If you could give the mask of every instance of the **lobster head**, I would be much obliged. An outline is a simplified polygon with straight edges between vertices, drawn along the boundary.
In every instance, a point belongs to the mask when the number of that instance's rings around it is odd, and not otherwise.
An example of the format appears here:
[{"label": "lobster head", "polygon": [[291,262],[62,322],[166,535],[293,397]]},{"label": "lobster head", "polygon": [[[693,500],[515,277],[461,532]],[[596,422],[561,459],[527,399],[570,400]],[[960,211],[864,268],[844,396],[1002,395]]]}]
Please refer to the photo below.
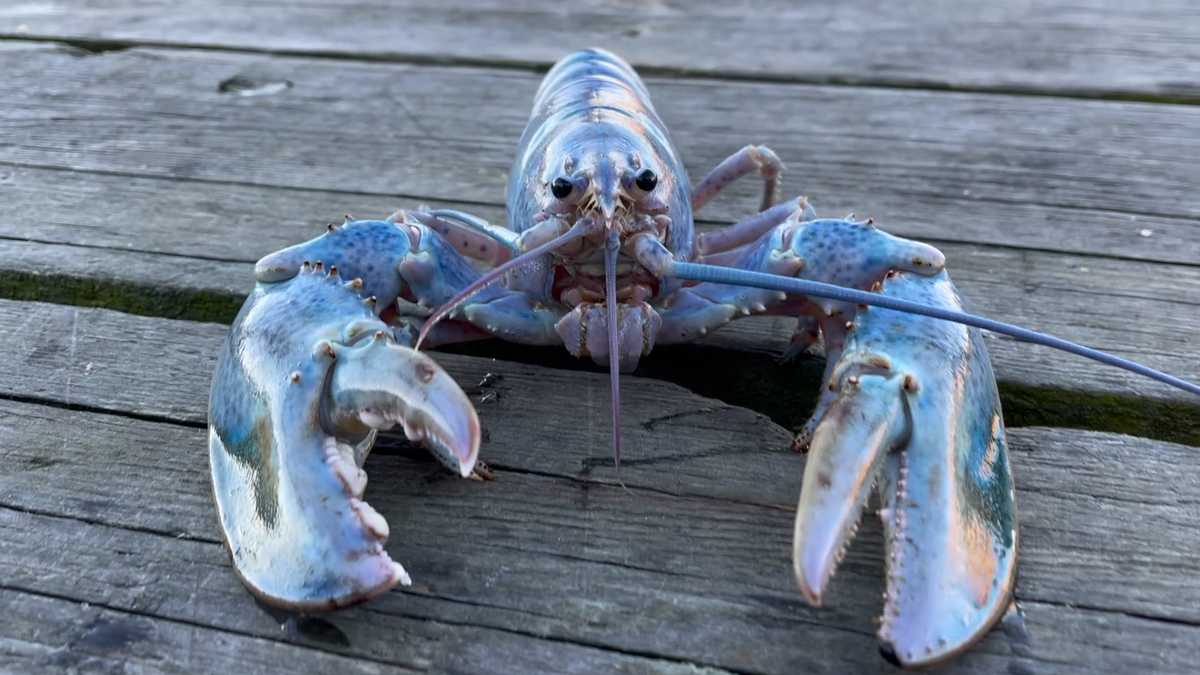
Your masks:
[{"label": "lobster head", "polygon": [[677,222],[690,224],[690,215],[683,212],[690,202],[690,190],[685,176],[673,168],[665,144],[639,122],[626,120],[621,123],[601,121],[575,126],[545,145],[538,182],[531,187],[543,213],[572,223],[588,217],[604,226],[585,240],[592,245],[581,247],[584,253],[601,251],[608,234],[615,232],[623,246],[634,234],[650,231],[673,251],[688,250],[680,247],[685,236],[690,246],[690,233],[670,226]]}]

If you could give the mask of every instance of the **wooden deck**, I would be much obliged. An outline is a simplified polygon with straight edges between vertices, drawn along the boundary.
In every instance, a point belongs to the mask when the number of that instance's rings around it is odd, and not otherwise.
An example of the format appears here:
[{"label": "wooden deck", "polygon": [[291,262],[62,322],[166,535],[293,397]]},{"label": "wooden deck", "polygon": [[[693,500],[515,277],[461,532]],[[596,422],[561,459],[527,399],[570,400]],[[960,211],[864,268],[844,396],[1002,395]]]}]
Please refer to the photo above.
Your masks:
[{"label": "wooden deck", "polygon": [[[887,229],[941,246],[962,290],[976,310],[1116,352],[1195,380],[1200,369],[1200,10],[1191,2],[941,2],[935,3],[813,2],[566,2],[516,8],[499,0],[366,0],[247,3],[224,0],[50,0],[0,5],[0,285],[0,591],[0,672],[891,673],[877,653],[872,619],[880,609],[882,537],[869,517],[821,610],[803,604],[790,576],[791,521],[805,459],[786,448],[812,404],[821,363],[774,364],[791,326],[783,320],[745,320],[694,346],[658,349],[623,385],[627,492],[616,486],[608,449],[607,377],[557,350],[530,350],[489,343],[436,356],[480,403],[494,483],[456,480],[406,442],[389,436],[369,461],[369,500],[391,523],[390,551],[417,583],[355,609],[318,617],[289,617],[258,606],[233,575],[211,504],[205,435],[208,382],[219,340],[252,282],[251,265],[263,253],[310,237],[344,213],[379,217],[408,204],[457,205],[501,221],[505,176],[542,70],[571,48],[605,45],[639,66],[695,177],[746,142],[771,145],[789,166],[784,191],[809,195],[821,213],[872,215]],[[1017,596],[1025,624],[998,631],[941,672],[1195,672],[1200,625],[1200,401],[1115,370],[999,338],[989,340],[1001,385],[1016,475],[1022,544]],[[752,180],[711,206],[704,228],[747,214],[755,202]]]}]

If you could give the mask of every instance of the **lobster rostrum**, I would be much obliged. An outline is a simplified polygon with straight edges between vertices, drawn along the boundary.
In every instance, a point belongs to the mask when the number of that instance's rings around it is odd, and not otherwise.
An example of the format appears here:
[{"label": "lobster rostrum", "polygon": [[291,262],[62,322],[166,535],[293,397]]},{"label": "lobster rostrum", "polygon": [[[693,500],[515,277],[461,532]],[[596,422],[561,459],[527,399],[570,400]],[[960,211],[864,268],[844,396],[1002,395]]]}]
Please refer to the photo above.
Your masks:
[{"label": "lobster rostrum", "polygon": [[[937,248],[887,234],[868,221],[818,218],[804,197],[776,203],[782,162],[766,147],[747,146],[721,163],[694,187],[640,79],[623,60],[599,49],[568,55],[548,73],[538,92],[510,174],[507,228],[453,209],[400,211],[385,220],[347,220],[312,240],[266,256],[255,267],[257,282],[220,351],[210,399],[210,461],[219,515],[237,572],[253,593],[272,605],[308,611],[336,608],[368,599],[410,579],[383,549],[389,526],[362,498],[367,476],[361,469],[378,430],[397,426],[465,478],[475,469],[480,439],[479,419],[462,389],[419,348],[491,337],[532,345],[559,345],[610,370],[614,458],[620,464],[618,372],[631,370],[658,344],[691,341],[743,315],[768,314],[797,317],[791,353],[822,343],[828,361],[817,410],[796,441],[809,452],[795,524],[794,571],[803,597],[818,606],[874,488],[878,490],[887,544],[887,589],[879,631],[882,654],[899,665],[919,666],[947,658],[976,642],[1010,606],[1016,568],[1017,522],[1000,402],[980,327],[1068,351],[1140,373],[1199,394],[1197,385],[1069,342],[965,313]],[[740,222],[702,235],[694,232],[693,215],[732,181],[749,174],[764,181],[761,211]]]}]

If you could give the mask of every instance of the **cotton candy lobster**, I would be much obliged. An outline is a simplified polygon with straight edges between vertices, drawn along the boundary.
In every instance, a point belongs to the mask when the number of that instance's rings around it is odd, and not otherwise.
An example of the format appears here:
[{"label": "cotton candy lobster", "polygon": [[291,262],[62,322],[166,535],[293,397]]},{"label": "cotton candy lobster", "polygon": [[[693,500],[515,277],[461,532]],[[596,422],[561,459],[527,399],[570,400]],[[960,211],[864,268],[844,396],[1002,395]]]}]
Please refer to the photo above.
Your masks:
[{"label": "cotton candy lobster", "polygon": [[[514,162],[507,195],[508,227],[495,226],[460,211],[403,211],[386,220],[344,222],[311,241],[266,256],[256,265],[257,284],[222,346],[210,398],[210,457],[218,511],[237,572],[253,593],[273,605],[308,611],[340,608],[409,582],[407,573],[384,552],[388,523],[361,499],[367,479],[361,468],[377,431],[397,424],[463,477],[472,474],[480,442],[479,422],[466,395],[419,347],[491,337],[532,345],[559,345],[609,368],[612,377],[614,455],[620,457],[618,378],[658,344],[692,340],[741,316],[764,313],[797,317],[794,349],[822,341],[828,359],[821,400],[797,441],[810,449],[794,531],[794,571],[804,597],[818,605],[875,485],[880,491],[887,544],[887,590],[879,635],[884,656],[904,666],[918,666],[946,659],[979,639],[1009,606],[1016,571],[1017,521],[999,400],[979,327],[1072,351],[1200,393],[1195,385],[1082,347],[963,313],[940,251],[849,219],[819,219],[803,198],[775,204],[781,162],[768,149],[750,146],[733,155],[693,188],[641,81],[626,63],[603,50],[571,54],[552,69],[540,87]],[[693,232],[693,214],[732,180],[751,173],[764,180],[762,211],[737,224],[702,236]]]}]

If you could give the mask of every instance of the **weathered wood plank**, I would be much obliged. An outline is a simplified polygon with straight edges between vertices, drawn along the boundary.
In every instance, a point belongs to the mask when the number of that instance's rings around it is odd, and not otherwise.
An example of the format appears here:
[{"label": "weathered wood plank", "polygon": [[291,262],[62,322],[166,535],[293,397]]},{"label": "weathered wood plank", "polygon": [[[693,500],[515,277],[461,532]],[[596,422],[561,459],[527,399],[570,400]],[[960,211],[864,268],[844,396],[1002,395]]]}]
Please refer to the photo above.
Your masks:
[{"label": "weathered wood plank", "polygon": [[[124,190],[165,209],[189,200],[164,195],[164,185],[134,177],[193,178],[208,182],[206,198],[186,211],[156,211],[141,218],[103,218],[79,233],[89,239],[115,241],[123,231],[164,247],[164,234],[178,235],[177,216],[188,215],[257,233],[279,221],[241,219],[231,182],[455,202],[462,205],[501,203],[507,171],[539,77],[520,71],[362,63],[201,52],[134,50],[83,58],[32,43],[28,49],[0,52],[12,93],[0,121],[13,134],[0,147],[0,163],[118,173],[131,184]],[[770,144],[791,166],[785,189],[810,195],[824,214],[874,215],[890,230],[917,237],[1195,264],[1200,257],[1200,198],[1193,189],[1200,146],[1200,117],[1189,107],[1028,97],[650,78],[649,86],[695,177],[749,141]],[[26,216],[4,224],[3,235],[33,236],[79,220],[43,216],[58,205],[102,202],[95,182],[60,174],[62,195],[47,198],[40,174],[5,167],[4,188]],[[745,216],[755,202],[753,181],[746,181],[704,214],[727,221]],[[273,95],[247,96],[221,92],[220,84],[236,77],[262,83],[291,83]],[[203,228],[184,238],[174,250],[212,230]],[[306,219],[328,218],[332,211],[317,208]]]},{"label": "weathered wood plank", "polygon": [[[560,650],[587,644],[593,670],[626,651],[657,659],[631,662],[630,667],[670,672],[680,660],[746,672],[841,672],[879,669],[870,619],[879,609],[881,537],[874,519],[868,519],[821,611],[806,607],[792,591],[787,560],[790,511],[723,499],[674,496],[633,486],[632,494],[588,477],[588,467],[561,478],[526,430],[520,443],[534,449],[502,451],[523,467],[500,467],[498,481],[483,484],[450,478],[420,452],[388,450],[369,459],[372,485],[367,497],[392,523],[391,551],[417,579],[413,588],[297,628],[288,639],[330,651],[440,670],[453,665],[474,672],[511,672],[516,658],[523,672],[558,672],[564,659],[583,658]],[[1,401],[3,462],[17,470],[0,481],[0,574],[15,587],[163,618],[276,641],[280,618],[257,607],[229,570],[209,504],[203,429]],[[1132,668],[1187,673],[1198,633],[1196,562],[1199,480],[1179,467],[1195,465],[1195,449],[1104,434],[1024,428],[1011,433],[1019,478],[1023,560],[1018,596],[1028,616],[1029,639],[998,631],[949,671],[1011,673],[1013,668]],[[707,481],[733,484],[748,495],[765,481],[749,469],[755,458],[727,447],[722,472],[708,472]],[[1101,471],[1079,471],[1077,462],[1118,464],[1138,481],[1128,485]],[[539,426],[549,439],[581,421],[546,417]],[[782,482],[796,483],[804,458],[783,452],[793,466]],[[662,461],[675,449],[638,448]],[[678,469],[695,460],[683,458],[659,465]],[[483,413],[492,432],[507,423]],[[1142,517],[1171,526],[1145,528]],[[46,547],[46,532],[54,532],[56,546]]]},{"label": "weathered wood plank", "polygon": [[[457,355],[437,356],[467,386],[497,372],[499,399],[480,407],[500,481],[484,485],[450,479],[405,443],[391,439],[371,461],[371,500],[393,523],[392,549],[419,584],[333,618],[289,624],[255,606],[229,570],[212,515],[201,429],[212,355],[224,327],[0,301],[0,338],[16,350],[0,367],[0,395],[52,403],[0,402],[0,485],[0,606],[19,608],[0,630],[0,669],[190,670],[237,669],[226,654],[248,650],[248,670],[423,670],[464,672],[692,672],[696,665],[742,672],[888,670],[875,656],[870,617],[879,610],[879,531],[872,520],[846,563],[831,607],[817,612],[800,603],[788,576],[787,537],[803,459],[783,451],[789,433],[761,415],[643,377],[626,379],[627,494],[611,485],[603,376]],[[314,223],[341,211],[385,213],[400,202],[442,197],[498,218],[497,197],[536,77],[509,69],[408,67],[149,50],[75,59],[39,46],[0,43],[17,94],[0,116],[0,192],[9,208],[0,230],[0,292],[17,296],[100,302],[160,315],[174,301],[181,316],[219,319],[248,284],[248,261],[270,248],[308,236]],[[796,170],[821,208],[887,214],[896,231],[946,241],[960,283],[983,311],[1047,328],[1193,376],[1198,205],[1192,190],[1197,119],[1186,108],[752,83],[656,80],[650,84],[699,171],[745,142],[771,141],[786,157],[822,157],[835,170]],[[1021,597],[1033,643],[997,632],[950,670],[1001,672],[1041,670],[1189,672],[1200,636],[1196,560],[1200,514],[1193,448],[1097,433],[1022,428],[1012,432],[1023,532]],[[1178,399],[1151,385],[1003,341],[992,341],[1007,393],[1042,387],[1102,394]],[[1194,74],[1164,85],[1162,72],[1193,73],[1192,60],[1138,72],[1122,35],[1099,50],[1122,64],[1111,79],[1063,80],[1078,65],[1050,66],[1019,87],[1060,93],[1197,97]],[[350,58],[442,58],[442,52],[358,49],[385,21],[348,39],[341,32],[361,19],[315,29],[344,10],[315,3],[286,10],[299,16],[280,41],[324,32],[353,46],[312,45]],[[780,320],[740,324],[709,341],[710,347],[760,367],[790,327]],[[161,43],[181,35],[238,37],[239,28],[212,18],[213,33],[195,29],[195,8],[181,8],[175,27],[127,0],[109,15],[121,31],[148,17]],[[276,95],[245,97],[216,91],[234,75],[259,83],[288,82]],[[536,23],[542,16],[487,5],[475,25]],[[995,89],[1009,84],[955,81],[877,76],[885,84]],[[753,201],[745,185],[711,213],[718,220],[735,217]],[[1047,34],[1099,24],[1089,9],[1063,13]],[[844,81],[844,74],[778,76],[768,67],[715,74]],[[78,8],[69,3],[0,9],[0,34],[11,11],[57,14]],[[524,31],[527,59],[552,60],[540,31]],[[771,387],[809,376],[810,365],[773,372]],[[656,356],[678,364],[706,351],[702,345]],[[1172,266],[1098,257],[1094,254],[1185,263]],[[457,8],[422,15],[446,26]],[[88,9],[76,13],[86,27],[105,21]],[[152,284],[161,287],[140,307],[134,294]],[[945,65],[959,76],[974,65],[969,60]],[[1141,85],[1112,85],[1133,71]],[[105,604],[79,614],[76,602]]]},{"label": "weathered wood plank", "polygon": [[[752,507],[702,500],[680,500],[639,492],[632,499],[619,490],[506,472],[492,485],[467,484],[438,473],[429,462],[382,456],[373,461],[377,503],[395,527],[390,547],[414,577],[413,589],[388,595],[362,609],[329,617],[346,635],[349,651],[383,660],[410,653],[436,662],[441,652],[453,652],[458,640],[438,645],[405,626],[422,620],[519,632],[534,646],[538,638],[756,671],[782,671],[789,658],[815,664],[820,655],[801,655],[802,645],[768,649],[811,620],[811,614],[789,618],[786,606],[795,601],[784,581],[787,564],[780,564],[786,513],[758,520]],[[41,587],[75,575],[74,591],[83,598],[109,596],[109,602],[134,604],[168,616],[189,613],[194,620],[253,635],[277,633],[279,619],[258,609],[232,573],[220,545],[127,531],[17,513],[5,529],[4,573],[24,586]],[[765,532],[769,527],[781,536],[760,540],[758,553],[775,543],[775,573],[765,580],[753,577],[760,569],[737,544],[749,531]],[[857,654],[861,663],[874,661],[866,628],[851,632],[819,624],[812,631],[831,640],[840,632],[846,633],[839,646]],[[53,526],[88,552],[70,556],[38,554],[36,536]],[[714,571],[731,558],[746,577],[727,581],[714,597],[705,597]],[[764,611],[771,599],[783,605],[774,626],[761,627],[754,610]],[[133,564],[115,569],[108,561],[118,550],[128,551]],[[180,459],[203,472],[202,452]],[[196,449],[204,433],[190,429],[188,445]],[[187,500],[207,498],[203,492],[186,491]],[[498,670],[512,672],[513,666],[499,658]],[[671,543],[654,549],[655,535]],[[690,529],[702,526],[705,531],[697,537]],[[702,557],[688,544],[705,548]]]},{"label": "weathered wood plank", "polygon": [[[255,57],[151,51],[78,60],[31,45],[32,62],[64,73],[51,79],[74,95],[112,107],[113,99],[81,89],[80,62],[101,80],[153,86],[140,111],[116,115],[143,130],[142,114],[163,119],[163,126],[132,142],[106,117],[88,152],[71,151],[93,169],[107,167],[166,176],[196,172],[197,162],[209,167],[199,179],[182,181],[7,166],[3,181],[12,194],[15,215],[3,224],[4,235],[19,241],[4,245],[26,253],[8,257],[7,270],[28,282],[32,271],[47,273],[57,282],[74,275],[73,283],[54,283],[52,299],[84,303],[118,301],[103,283],[109,278],[122,287],[119,308],[158,313],[169,311],[159,297],[141,307],[134,301],[138,281],[178,292],[178,305],[199,305],[199,312],[180,315],[218,320],[231,303],[210,307],[204,288],[241,289],[247,275],[226,271],[276,246],[308,236],[318,220],[352,206],[387,212],[402,199],[386,195],[385,169],[362,159],[332,171],[296,162],[286,176],[271,161],[275,148],[260,141],[271,120],[296,115],[286,133],[306,132],[317,145],[345,132],[323,121],[328,104],[338,108],[340,122],[365,110],[366,115],[343,126],[362,130],[383,128],[394,114],[391,75],[412,82],[420,102],[445,96],[447,77],[489,97],[511,96],[509,82],[489,83],[485,71],[328,63]],[[1112,348],[1165,369],[1191,376],[1197,366],[1189,356],[1186,336],[1192,333],[1194,269],[1055,255],[1037,251],[965,247],[943,244],[967,295],[984,312],[1046,328],[1081,341]],[[1036,388],[1072,387],[1092,391],[1169,396],[1162,388],[1109,370],[997,340],[997,357],[1004,380]],[[253,67],[299,68],[318,98],[261,97],[248,99],[192,90],[194,84]],[[463,116],[446,122],[431,104],[396,139],[407,138],[417,126],[445,124],[451,133],[469,136],[515,132],[523,115],[508,114],[503,123],[478,125]],[[499,178],[473,181],[454,174],[464,166],[438,152],[419,165],[442,186],[459,184],[474,198],[499,193]],[[21,114],[60,115],[45,131],[65,148],[80,144],[81,130],[58,132],[66,115],[60,95],[43,92],[45,112],[30,107]],[[222,144],[226,134],[206,131],[213,121],[232,115],[241,117],[242,140],[261,152],[253,157]],[[736,323],[716,344],[761,349],[763,328]],[[368,85],[364,108],[342,104],[319,93],[347,88],[343,79],[356,77]],[[1164,242],[1185,258],[1200,240],[1181,231],[1167,238],[1126,235],[1139,241]],[[323,185],[333,188],[318,192],[211,182],[237,180]],[[211,139],[210,155],[180,161],[177,152],[188,154],[194,137]],[[338,191],[352,187],[336,176],[361,176],[378,194]],[[83,251],[37,247],[17,243],[21,240],[85,244]],[[1032,226],[1033,246],[1065,238],[1060,232]],[[788,326],[781,321],[771,323],[770,349],[775,349]],[[179,256],[166,259],[114,252],[131,248]],[[81,270],[98,297],[88,298],[77,277]],[[953,240],[958,236],[947,221],[934,229]],[[1067,227],[1068,237],[1091,238],[1085,228]],[[509,73],[505,77],[532,87],[532,77]],[[243,159],[218,165],[210,157],[240,155]],[[10,297],[40,297],[26,288],[11,290]],[[1093,420],[1111,417],[1111,406],[1092,415]],[[483,215],[499,218],[495,206],[482,206]],[[1126,317],[1131,328],[1111,322],[1110,316]],[[1030,399],[1023,407],[1035,411],[1044,401]],[[989,226],[996,232],[1012,231],[997,220]],[[112,153],[108,148],[125,144],[136,149]],[[1113,287],[1146,289],[1135,293],[1113,292]],[[496,151],[489,151],[497,165],[508,160]],[[18,153],[31,148],[27,143],[8,146]],[[54,146],[37,141],[35,153]],[[149,70],[152,75],[129,75],[130,70]],[[33,67],[15,64],[32,78]],[[1164,255],[1157,247],[1144,255]]]},{"label": "weathered wood plank", "polygon": [[574,2],[568,9],[559,3],[463,2],[320,2],[250,7],[230,0],[186,2],[57,0],[13,5],[0,11],[0,33],[108,41],[300,52],[366,59],[446,60],[544,66],[561,56],[566,34],[574,47],[601,45],[625,54],[636,64],[689,73],[813,82],[879,83],[898,86],[1032,91],[1068,95],[1141,96],[1175,99],[1200,97],[1200,45],[1196,7],[1183,0],[1147,5],[1112,1],[995,3],[982,1],[879,5],[868,1],[807,3],[784,2],[731,3],[715,1],[678,3]]},{"label": "weathered wood plank", "polygon": [[[35,491],[21,507],[96,519],[108,515],[160,531],[196,537],[211,528],[203,453],[185,450],[203,445],[198,427],[204,418],[210,355],[223,326],[131,317],[103,311],[62,308],[74,330],[37,305],[29,304],[26,324],[7,339],[13,354],[2,380],[20,392],[62,405],[184,420],[194,427],[148,432],[130,419],[114,417],[91,423],[53,422],[80,415],[37,408],[25,415],[10,412],[0,443],[7,464],[27,466],[60,489]],[[1200,517],[1200,477],[1179,468],[1200,462],[1193,448],[1069,430],[1013,430],[1018,480],[1024,523],[1048,533],[1045,564],[1052,576],[1056,555],[1080,556],[1079,567],[1106,568],[1093,559],[1099,532],[1111,540],[1113,577],[1093,570],[1085,604],[1123,592],[1129,575],[1165,585],[1138,593],[1192,620],[1200,589],[1186,571],[1198,540],[1188,523]],[[661,493],[722,500],[760,509],[786,538],[787,523],[773,519],[793,507],[804,460],[785,450],[790,437],[785,430],[749,410],[699,396],[665,382],[630,376],[624,380],[626,459],[623,474],[626,484]],[[613,483],[606,412],[607,381],[602,373],[566,371],[457,355],[438,358],[477,398],[484,392],[474,385],[487,371],[501,378],[486,390],[497,395],[478,407],[488,437],[481,454],[500,469],[576,480],[584,505],[598,498],[585,487],[593,481]],[[90,465],[91,452],[80,446],[96,435],[138,438],[113,450],[101,466],[114,468],[97,493],[92,473],[73,465]],[[570,533],[591,531],[581,525],[562,533],[536,531],[531,541],[554,538],[557,546],[590,548]],[[388,498],[406,479],[373,475],[372,500]],[[1099,501],[1172,526],[1144,529],[1140,520],[1095,507]],[[1074,581],[1038,598],[1066,602],[1081,582]],[[114,325],[125,325],[124,338],[146,347],[132,355],[112,335]],[[422,470],[411,498],[425,494],[430,471]],[[14,476],[1,493],[15,494],[26,478]],[[127,505],[110,496],[137,492],[145,497]],[[157,465],[164,477],[146,483],[144,471]],[[1130,560],[1151,560],[1147,569],[1126,570]],[[1152,616],[1151,606],[1123,608]],[[1088,525],[1064,526],[1066,516]],[[724,569],[737,568],[746,561],[730,560]],[[640,550],[614,560],[644,557]],[[407,505],[390,512],[410,513],[414,506]],[[202,348],[204,334],[213,344],[212,350]],[[605,539],[597,550],[618,545]],[[385,443],[388,453],[399,449],[395,443]],[[537,500],[519,489],[520,499]],[[147,457],[145,447],[159,449]]]},{"label": "weathered wood plank", "polygon": [[100,673],[164,673],[233,672],[250,674],[313,671],[347,673],[413,673],[419,670],[338,655],[261,638],[216,630],[183,620],[171,621],[136,612],[118,611],[84,602],[22,592],[0,586],[0,607],[4,607],[4,621],[0,623],[0,671],[25,674],[77,672]]},{"label": "weathered wood plank", "polygon": [[[0,626],[0,667],[19,673],[105,672],[188,673],[207,672],[270,673],[305,672],[370,673],[477,673],[481,674],[631,672],[664,675],[720,675],[726,671],[622,654],[615,651],[429,619],[423,616],[396,615],[366,631],[344,631],[336,624],[319,619],[274,617],[239,597],[234,603],[240,613],[256,616],[259,629],[247,632],[227,627],[238,622],[217,620],[221,627],[214,629],[201,622],[201,615],[230,611],[214,603],[224,599],[196,589],[196,580],[183,578],[181,584],[160,584],[158,589],[187,594],[191,611],[164,611],[135,602],[132,611],[114,610],[93,603],[0,588],[0,603],[13,611]],[[180,565],[181,571],[196,572],[194,561],[170,556],[155,558],[139,548],[148,537],[136,534],[124,540],[102,529],[85,527],[71,533],[88,540],[109,535],[101,551],[120,560]],[[127,605],[121,579],[71,588],[74,597],[121,598],[118,604]],[[374,642],[372,651],[350,642],[366,634]],[[130,582],[141,589],[156,582],[135,574]],[[204,551],[219,559],[224,553],[214,544]],[[74,585],[71,579],[59,577],[55,581]],[[26,526],[47,525],[41,522],[25,522]],[[219,573],[232,575],[226,565]],[[156,568],[151,574],[166,573]]]}]

